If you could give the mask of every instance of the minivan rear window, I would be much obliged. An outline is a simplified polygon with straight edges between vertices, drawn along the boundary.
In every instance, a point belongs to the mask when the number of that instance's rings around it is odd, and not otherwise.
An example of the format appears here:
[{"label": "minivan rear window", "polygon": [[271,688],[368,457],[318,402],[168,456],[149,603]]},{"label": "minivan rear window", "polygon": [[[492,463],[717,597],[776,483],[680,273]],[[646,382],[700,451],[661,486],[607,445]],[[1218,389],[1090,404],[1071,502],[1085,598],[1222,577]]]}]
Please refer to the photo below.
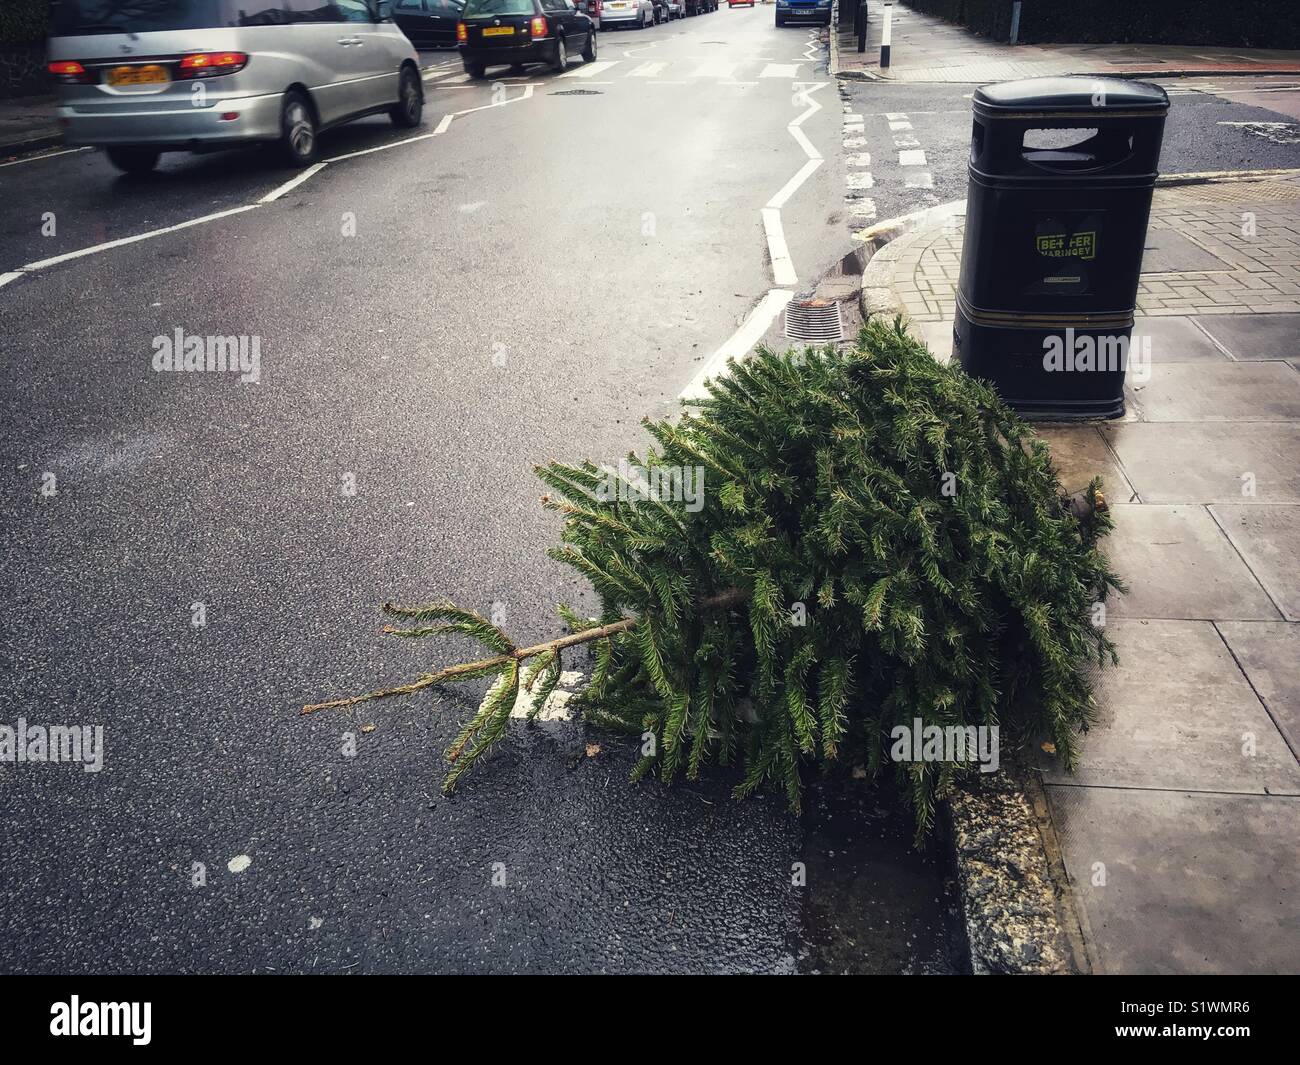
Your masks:
[{"label": "minivan rear window", "polygon": [[461,16],[463,18],[500,16],[501,15],[532,15],[534,11],[533,0],[468,0]]},{"label": "minivan rear window", "polygon": [[54,0],[50,36],[70,36],[117,33],[139,33],[226,27],[283,25],[300,22],[336,22],[342,19],[331,0]]}]

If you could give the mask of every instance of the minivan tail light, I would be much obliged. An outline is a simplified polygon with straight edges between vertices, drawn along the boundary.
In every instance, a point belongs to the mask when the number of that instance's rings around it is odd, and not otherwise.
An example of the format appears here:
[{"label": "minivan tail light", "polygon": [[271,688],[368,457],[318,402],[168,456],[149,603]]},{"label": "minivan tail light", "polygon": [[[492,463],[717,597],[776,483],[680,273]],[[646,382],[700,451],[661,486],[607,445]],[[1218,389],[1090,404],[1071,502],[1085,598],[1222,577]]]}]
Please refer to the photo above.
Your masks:
[{"label": "minivan tail light", "polygon": [[530,36],[534,39],[543,38],[547,36],[548,32],[548,23],[545,17],[538,16],[533,18],[530,25]]},{"label": "minivan tail light", "polygon": [[50,74],[63,83],[88,83],[90,78],[83,65],[77,61],[56,61],[48,63],[48,70]]},{"label": "minivan tail light", "polygon": [[459,21],[456,28],[456,35],[457,41],[462,43],[467,42],[468,39],[467,26],[465,22]]},{"label": "minivan tail light", "polygon": [[246,53],[230,51],[193,53],[183,56],[179,63],[178,75],[181,79],[205,78],[233,73],[244,68],[247,64],[249,57]]}]

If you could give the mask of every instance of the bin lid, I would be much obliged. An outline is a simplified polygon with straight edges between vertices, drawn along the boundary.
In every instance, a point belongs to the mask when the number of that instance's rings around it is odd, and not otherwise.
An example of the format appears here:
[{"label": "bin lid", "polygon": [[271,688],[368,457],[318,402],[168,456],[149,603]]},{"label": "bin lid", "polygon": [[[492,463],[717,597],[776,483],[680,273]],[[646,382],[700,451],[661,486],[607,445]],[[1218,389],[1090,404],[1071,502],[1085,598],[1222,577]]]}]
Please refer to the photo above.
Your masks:
[{"label": "bin lid", "polygon": [[974,111],[993,117],[1025,116],[1056,114],[1085,114],[1142,113],[1154,116],[1165,113],[1170,105],[1164,89],[1152,84],[1121,79],[1080,76],[1062,76],[1027,79],[989,85],[977,89],[973,95]]}]

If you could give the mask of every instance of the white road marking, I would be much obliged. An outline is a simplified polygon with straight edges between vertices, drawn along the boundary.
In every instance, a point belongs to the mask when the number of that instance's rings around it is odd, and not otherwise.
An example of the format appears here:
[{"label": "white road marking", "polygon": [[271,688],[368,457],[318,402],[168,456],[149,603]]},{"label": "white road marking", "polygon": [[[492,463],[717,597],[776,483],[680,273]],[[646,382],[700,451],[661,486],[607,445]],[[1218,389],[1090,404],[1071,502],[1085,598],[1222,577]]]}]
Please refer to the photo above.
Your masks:
[{"label": "white road marking", "polygon": [[869,141],[864,137],[852,136],[843,138],[843,148],[848,149],[865,148]]},{"label": "white road marking", "polygon": [[652,78],[656,77],[667,67],[668,63],[664,61],[652,61],[643,63],[629,71],[624,75],[627,77],[643,77]]},{"label": "white road marking", "polygon": [[913,130],[910,121],[902,120],[894,120],[889,122],[889,127],[892,132]]},{"label": "white road marking", "polygon": [[871,158],[870,154],[865,152],[846,156],[846,166],[857,168],[863,168],[871,165]]},{"label": "white road marking", "polygon": [[927,189],[933,187],[933,178],[931,172],[920,172],[906,178],[905,185],[906,188],[916,188]]},{"label": "white road marking", "polygon": [[905,150],[898,153],[900,166],[923,166],[927,165],[926,153],[922,150]]},{"label": "white road marking", "polygon": [[884,113],[885,118],[890,121],[907,121],[909,116],[903,113]]},{"label": "white road marking", "polygon": [[19,269],[23,272],[33,272],[79,258],[123,246],[221,219],[258,208],[260,204],[254,203],[214,213],[173,225],[88,247],[24,265]]},{"label": "white road marking", "polygon": [[874,199],[868,198],[859,199],[846,201],[846,208],[851,218],[859,222],[874,220],[878,214]]},{"label": "white road marking", "polygon": [[0,164],[0,168],[52,158],[63,155],[89,151],[93,150],[89,147],[74,147],[32,156],[27,158],[11,160]]},{"label": "white road marking", "polygon": [[24,271],[20,270],[0,274],[0,288],[23,276]]},{"label": "white road marking", "polygon": [[919,140],[911,135],[903,134],[901,135],[895,135],[893,139],[897,148],[915,148],[920,146]]},{"label": "white road marking", "polygon": [[485,205],[487,201],[478,201],[464,204],[458,206],[458,210],[462,213],[471,213],[476,211]]},{"label": "white road marking", "polygon": [[769,208],[781,208],[808,177],[822,164],[823,160],[818,158],[806,161],[802,168],[793,176],[781,190],[770,199],[766,205]]},{"label": "white road marking", "polygon": [[792,291],[772,289],[768,292],[733,335],[711,355],[680,395],[682,399],[697,399],[708,395],[703,382],[724,373],[728,359],[742,359],[747,356],[794,295]]},{"label": "white road marking", "polygon": [[810,159],[821,159],[822,157],[815,147],[807,137],[799,126],[795,125],[789,125],[788,130]]},{"label": "white road marking", "polygon": [[784,236],[780,211],[772,208],[764,208],[761,213],[772,266],[774,284],[782,286],[792,286],[797,284],[798,279]]},{"label": "white road marking", "polygon": [[[523,91],[521,95],[497,102],[449,113],[445,118],[448,123],[453,116],[460,116],[481,111],[497,108],[532,98],[536,86],[529,84],[522,87]],[[435,133],[442,131],[446,127],[441,125]]]},{"label": "white road marking", "polygon": [[873,175],[869,172],[861,172],[857,173],[851,173],[846,175],[846,187],[850,189],[859,190],[872,188],[874,185]]},{"label": "white road marking", "polygon": [[618,59],[611,61],[599,61],[591,63],[585,63],[581,66],[573,68],[558,76],[557,80],[565,78],[590,78],[597,74],[610,69],[619,63]]},{"label": "white road marking", "polygon": [[782,64],[768,63],[759,74],[759,78],[798,78],[798,69],[801,64],[796,63],[788,64]]},{"label": "white road marking", "polygon": [[306,181],[326,165],[326,161],[320,161],[305,169],[291,179],[261,198],[259,202],[263,204],[274,202],[299,185]]}]

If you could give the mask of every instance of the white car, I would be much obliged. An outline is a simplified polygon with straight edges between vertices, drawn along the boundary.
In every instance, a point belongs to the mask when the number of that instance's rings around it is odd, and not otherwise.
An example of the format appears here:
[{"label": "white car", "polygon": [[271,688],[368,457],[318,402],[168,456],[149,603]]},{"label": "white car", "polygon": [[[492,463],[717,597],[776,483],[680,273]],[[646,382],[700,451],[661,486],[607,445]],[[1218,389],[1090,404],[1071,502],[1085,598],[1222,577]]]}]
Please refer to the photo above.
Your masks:
[{"label": "white car", "polygon": [[654,6],[652,0],[604,0],[599,5],[597,19],[600,29],[607,29],[619,26],[633,26],[639,30],[655,24]]}]

